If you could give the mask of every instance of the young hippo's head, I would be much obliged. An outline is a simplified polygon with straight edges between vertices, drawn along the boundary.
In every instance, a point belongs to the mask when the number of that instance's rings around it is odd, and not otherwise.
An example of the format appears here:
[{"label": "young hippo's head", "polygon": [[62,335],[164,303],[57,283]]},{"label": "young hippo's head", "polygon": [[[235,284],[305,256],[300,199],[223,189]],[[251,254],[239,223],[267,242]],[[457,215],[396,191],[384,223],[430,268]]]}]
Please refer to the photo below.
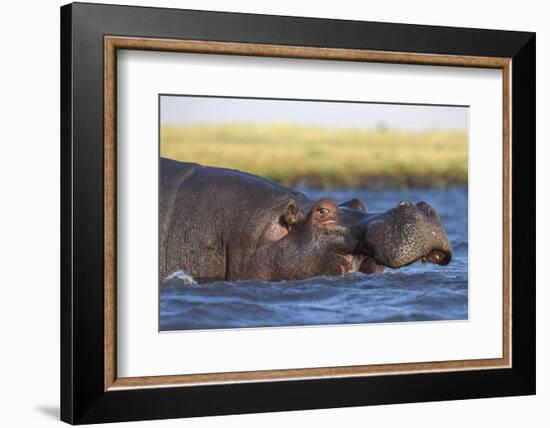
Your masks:
[{"label": "young hippo's head", "polygon": [[369,218],[366,224],[364,236],[365,252],[369,257],[368,262],[373,266],[379,265],[396,268],[408,265],[420,259],[424,262],[435,263],[441,265],[447,265],[452,257],[452,249],[443,225],[439,216],[433,208],[424,201],[414,204],[402,200],[397,206],[386,212],[375,215]]}]

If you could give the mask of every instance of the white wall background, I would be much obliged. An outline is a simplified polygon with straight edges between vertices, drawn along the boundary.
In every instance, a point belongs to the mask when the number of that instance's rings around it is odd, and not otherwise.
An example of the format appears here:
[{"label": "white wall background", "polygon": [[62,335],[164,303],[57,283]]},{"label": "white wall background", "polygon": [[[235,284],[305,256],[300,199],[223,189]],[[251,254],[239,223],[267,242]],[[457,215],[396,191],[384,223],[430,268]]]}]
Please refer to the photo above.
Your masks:
[{"label": "white wall background", "polygon": [[[0,143],[0,283],[3,291],[0,301],[1,350],[0,355],[0,418],[3,426],[40,427],[58,425],[59,389],[59,13],[60,0],[4,2],[0,10],[1,51],[0,84],[1,132]],[[550,182],[550,168],[545,166],[550,159],[548,116],[549,112],[549,74],[550,31],[544,2],[529,0],[517,2],[463,0],[444,4],[440,1],[405,0],[381,2],[272,0],[268,2],[208,0],[149,0],[123,2],[127,4],[378,21],[537,31],[537,143],[538,206],[537,283],[538,396],[308,411],[149,422],[139,423],[143,426],[212,427],[346,426],[389,426],[462,428],[471,426],[528,427],[548,426],[550,418],[546,408],[550,403],[550,320],[548,308],[550,274],[544,267],[550,251],[543,241],[550,238],[547,212],[550,208],[545,184]]]}]

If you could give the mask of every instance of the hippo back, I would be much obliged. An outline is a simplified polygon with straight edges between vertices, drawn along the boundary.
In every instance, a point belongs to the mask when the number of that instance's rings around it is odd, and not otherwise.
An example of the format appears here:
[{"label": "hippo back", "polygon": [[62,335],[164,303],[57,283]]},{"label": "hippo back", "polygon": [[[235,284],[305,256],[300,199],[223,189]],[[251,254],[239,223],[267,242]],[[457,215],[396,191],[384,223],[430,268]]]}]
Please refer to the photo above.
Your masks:
[{"label": "hippo back", "polygon": [[215,279],[232,277],[231,272],[239,271],[256,250],[266,229],[277,220],[291,199],[304,207],[310,202],[300,193],[253,175],[230,169],[207,167],[191,163],[184,163],[162,158],[160,162],[159,230],[160,234],[160,274],[161,280],[176,271],[184,271],[197,279]]}]

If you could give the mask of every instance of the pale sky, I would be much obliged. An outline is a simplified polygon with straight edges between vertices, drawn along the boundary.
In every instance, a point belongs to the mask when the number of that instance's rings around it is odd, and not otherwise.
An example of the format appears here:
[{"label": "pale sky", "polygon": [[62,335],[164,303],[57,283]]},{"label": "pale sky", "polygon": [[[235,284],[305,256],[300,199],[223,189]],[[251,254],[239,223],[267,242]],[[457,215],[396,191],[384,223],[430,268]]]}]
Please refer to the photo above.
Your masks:
[{"label": "pale sky", "polygon": [[463,106],[436,106],[371,103],[363,103],[287,100],[229,98],[161,95],[161,123],[169,123],[186,125],[197,124],[250,123],[281,123],[330,127],[361,128],[378,127],[381,123],[388,128],[398,128],[406,130],[429,130],[435,128],[468,131],[468,108]]}]

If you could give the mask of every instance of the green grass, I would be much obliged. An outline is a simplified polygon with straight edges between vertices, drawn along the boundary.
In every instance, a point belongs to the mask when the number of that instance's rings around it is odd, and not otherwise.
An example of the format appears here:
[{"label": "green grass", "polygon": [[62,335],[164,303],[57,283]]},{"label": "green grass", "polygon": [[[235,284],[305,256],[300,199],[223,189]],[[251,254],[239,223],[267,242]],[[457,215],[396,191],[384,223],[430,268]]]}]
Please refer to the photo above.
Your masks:
[{"label": "green grass", "polygon": [[387,187],[441,187],[466,184],[468,175],[468,148],[466,132],[442,130],[422,132],[376,129],[338,129],[278,124],[229,124],[225,125],[198,125],[186,126],[164,125],[161,129],[161,156],[183,161],[237,169],[265,177],[289,186],[304,184],[323,188],[350,187],[382,188]]}]

